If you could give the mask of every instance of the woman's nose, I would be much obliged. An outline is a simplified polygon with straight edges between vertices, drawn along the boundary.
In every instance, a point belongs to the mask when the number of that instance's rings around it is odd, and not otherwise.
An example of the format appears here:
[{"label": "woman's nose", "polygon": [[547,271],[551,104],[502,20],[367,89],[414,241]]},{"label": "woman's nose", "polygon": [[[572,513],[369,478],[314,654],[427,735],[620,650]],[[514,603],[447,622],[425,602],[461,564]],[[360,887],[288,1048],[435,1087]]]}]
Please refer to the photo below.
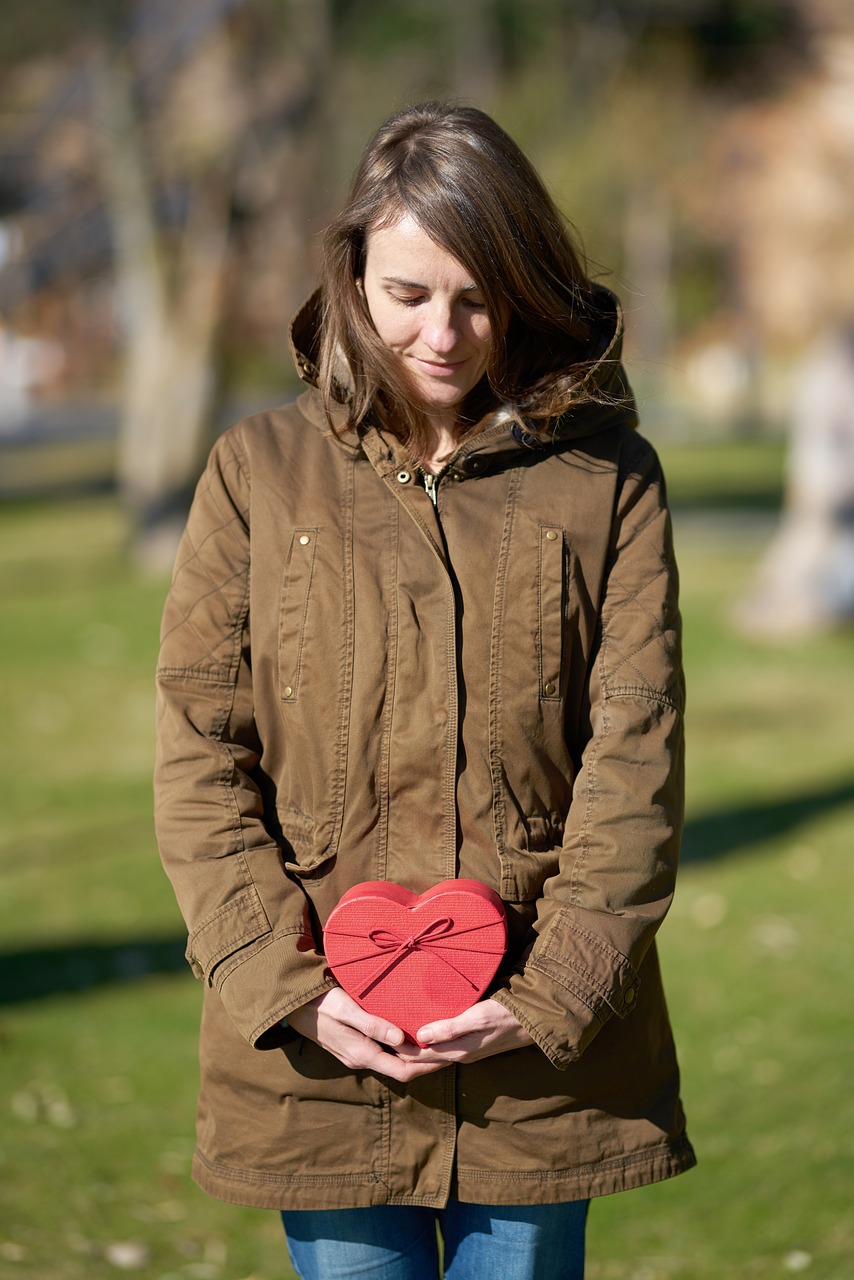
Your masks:
[{"label": "woman's nose", "polygon": [[446,354],[453,350],[458,343],[460,338],[459,329],[455,326],[452,308],[439,305],[427,316],[423,336],[424,340],[431,350],[437,354]]}]

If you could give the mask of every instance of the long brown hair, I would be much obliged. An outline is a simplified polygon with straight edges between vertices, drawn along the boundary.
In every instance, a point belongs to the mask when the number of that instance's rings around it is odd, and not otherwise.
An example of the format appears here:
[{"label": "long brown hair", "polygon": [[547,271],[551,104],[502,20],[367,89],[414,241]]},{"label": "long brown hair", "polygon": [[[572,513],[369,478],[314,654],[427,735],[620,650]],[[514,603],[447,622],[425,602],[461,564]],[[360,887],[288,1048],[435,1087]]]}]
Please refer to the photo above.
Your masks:
[{"label": "long brown hair", "polygon": [[472,428],[487,410],[504,403],[524,419],[532,434],[547,429],[548,422],[579,399],[596,310],[581,253],[534,167],[511,138],[487,114],[470,107],[431,101],[402,111],[383,124],[368,145],[356,171],[345,206],[325,232],[323,249],[323,327],[320,357],[320,387],[328,414],[343,397],[340,375],[342,358],[349,370],[349,427],[358,427],[368,417],[409,444],[414,460],[426,457],[430,435],[426,414],[413,400],[397,359],[378,338],[358,284],[364,272],[367,233],[410,215],[432,239],[464,265],[483,295],[494,337],[485,377],[458,407],[461,426]]}]

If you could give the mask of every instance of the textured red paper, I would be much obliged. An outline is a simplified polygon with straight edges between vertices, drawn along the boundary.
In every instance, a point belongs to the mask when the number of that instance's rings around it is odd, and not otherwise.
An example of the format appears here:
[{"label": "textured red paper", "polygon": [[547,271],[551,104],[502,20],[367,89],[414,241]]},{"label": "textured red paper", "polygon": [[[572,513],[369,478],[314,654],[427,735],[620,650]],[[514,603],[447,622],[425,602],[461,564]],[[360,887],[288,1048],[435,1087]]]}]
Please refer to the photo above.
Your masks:
[{"label": "textured red paper", "polygon": [[361,882],[344,894],[330,915],[323,933],[326,959],[339,984],[366,1010],[390,1021],[414,1040],[417,1030],[430,1022],[459,1014],[480,999],[494,975],[506,947],[507,933],[504,906],[496,893],[477,880],[455,879],[441,882],[420,895],[393,883],[378,881]]}]

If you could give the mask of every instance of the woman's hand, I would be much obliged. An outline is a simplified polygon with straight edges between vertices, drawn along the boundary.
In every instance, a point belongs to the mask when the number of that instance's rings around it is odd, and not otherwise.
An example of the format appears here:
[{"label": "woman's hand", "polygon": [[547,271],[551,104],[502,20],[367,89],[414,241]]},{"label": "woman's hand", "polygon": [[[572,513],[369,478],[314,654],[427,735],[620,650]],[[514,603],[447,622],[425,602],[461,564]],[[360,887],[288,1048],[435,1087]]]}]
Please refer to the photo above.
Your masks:
[{"label": "woman's hand", "polygon": [[334,988],[290,1014],[289,1026],[327,1050],[348,1068],[370,1070],[404,1083],[421,1075],[433,1073],[452,1063],[472,1062],[497,1053],[530,1045],[533,1041],[511,1012],[493,1000],[481,1001],[456,1017],[426,1025],[418,1031],[419,1044],[415,1045],[406,1040],[401,1029],[382,1019],[367,1013],[340,988]]},{"label": "woman's hand", "polygon": [[398,1049],[401,1057],[412,1057],[422,1064],[434,1063],[439,1067],[453,1063],[468,1063],[514,1049],[530,1046],[534,1041],[509,1009],[494,1000],[486,999],[475,1004],[456,1017],[427,1024],[417,1032],[418,1045],[414,1046],[406,1042]]},{"label": "woman's hand", "polygon": [[404,1083],[418,1076],[439,1070],[446,1063],[433,1060],[421,1062],[417,1053],[404,1059],[397,1054],[406,1041],[403,1031],[389,1022],[367,1013],[341,988],[335,987],[289,1014],[288,1025],[329,1052],[348,1068],[370,1070]]}]

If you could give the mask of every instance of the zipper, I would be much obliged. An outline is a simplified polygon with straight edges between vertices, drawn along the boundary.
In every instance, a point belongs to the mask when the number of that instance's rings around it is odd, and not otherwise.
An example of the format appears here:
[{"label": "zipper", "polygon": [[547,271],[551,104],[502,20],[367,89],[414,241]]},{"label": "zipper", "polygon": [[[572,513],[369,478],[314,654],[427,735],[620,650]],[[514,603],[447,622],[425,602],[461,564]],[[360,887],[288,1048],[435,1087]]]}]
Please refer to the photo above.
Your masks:
[{"label": "zipper", "polygon": [[437,508],[437,476],[430,472],[423,471],[422,476],[424,488],[435,508]]}]

